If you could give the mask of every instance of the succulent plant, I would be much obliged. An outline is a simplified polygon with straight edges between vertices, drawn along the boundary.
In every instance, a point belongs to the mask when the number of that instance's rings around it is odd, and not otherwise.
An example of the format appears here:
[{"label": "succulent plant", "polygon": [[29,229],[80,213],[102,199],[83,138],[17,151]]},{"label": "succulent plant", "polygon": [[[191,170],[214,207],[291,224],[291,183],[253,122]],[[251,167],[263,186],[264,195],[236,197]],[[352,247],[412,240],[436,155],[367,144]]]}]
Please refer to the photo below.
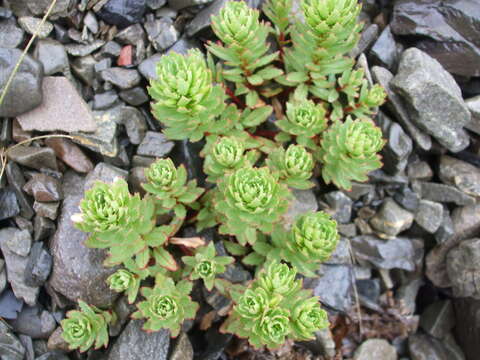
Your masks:
[{"label": "succulent plant", "polygon": [[277,35],[283,37],[278,40],[283,40],[287,32],[290,22],[289,20],[291,15],[290,14],[292,8],[293,0],[267,0],[263,6],[263,10],[265,14],[273,23],[277,29]]},{"label": "succulent plant", "polygon": [[313,156],[303,146],[291,144],[286,150],[282,147],[276,149],[276,150],[269,154],[267,161],[268,166],[273,169],[280,172],[280,179],[286,182],[287,185],[293,188],[300,189],[307,189],[313,187],[313,183],[309,180],[312,176],[314,165]]},{"label": "succulent plant", "polygon": [[318,158],[323,163],[322,175],[325,182],[328,183],[332,182],[339,187],[347,190],[351,189],[351,181],[366,181],[368,172],[380,168],[381,164],[380,157],[377,153],[381,150],[385,142],[382,137],[382,132],[370,119],[360,119],[352,120],[349,116],[344,123],[336,122],[323,135],[321,142],[321,149],[318,154]]},{"label": "succulent plant", "polygon": [[290,195],[288,189],[283,185],[278,182],[278,175],[270,171],[267,167],[259,168],[246,167],[237,170],[232,174],[228,176],[219,184],[220,198],[215,209],[223,215],[223,219],[220,231],[224,233],[234,235],[241,244],[252,243],[256,242],[257,230],[268,233],[273,230],[273,225],[281,220],[281,215],[286,212]]},{"label": "succulent plant", "polygon": [[132,319],[147,319],[142,328],[148,332],[158,331],[162,329],[169,329],[172,337],[176,337],[179,333],[183,322],[187,319],[193,319],[198,308],[198,304],[192,301],[189,295],[192,289],[192,283],[185,280],[181,281],[177,284],[170,278],[160,274],[155,278],[155,286],[152,288],[143,287],[140,292],[147,299],[137,304],[138,311],[132,314]]},{"label": "succulent plant", "polygon": [[216,276],[225,272],[226,266],[234,262],[234,258],[227,256],[216,256],[216,251],[213,242],[211,242],[206,246],[197,249],[194,256],[186,256],[182,257],[182,261],[186,264],[185,273],[190,274],[190,280],[202,279],[206,288],[210,291],[212,290]]},{"label": "succulent plant", "polygon": [[260,347],[265,345],[269,348],[275,348],[283,344],[287,338],[302,340],[312,339],[315,332],[328,326],[328,320],[325,312],[321,309],[318,299],[310,296],[310,291],[301,290],[302,285],[300,280],[296,280],[296,270],[287,265],[276,262],[272,262],[259,274],[249,288],[232,290],[231,295],[235,304],[231,313],[224,325],[225,330],[247,338],[253,346]]},{"label": "succulent plant", "polygon": [[221,114],[225,107],[223,90],[217,85],[213,85],[211,72],[207,67],[204,57],[200,50],[189,50],[187,55],[183,56],[174,52],[164,55],[157,64],[157,79],[150,81],[149,94],[156,102],[152,105],[153,115],[167,127],[164,132],[167,137],[174,140],[187,139],[194,141],[200,140],[206,132],[215,133],[221,130],[220,124],[216,122],[216,118]]},{"label": "succulent plant", "polygon": [[90,306],[82,301],[78,300],[80,311],[76,310],[68,311],[67,318],[61,321],[62,333],[62,337],[68,344],[70,350],[78,349],[83,352],[94,346],[95,350],[103,346],[107,347],[109,339],[108,332],[108,325],[116,322],[116,317],[113,312],[103,311],[94,306]]},{"label": "succulent plant", "polygon": [[164,159],[159,159],[152,164],[145,171],[145,176],[148,182],[141,185],[148,193],[152,194],[159,203],[160,207],[159,212],[167,212],[174,210],[177,217],[181,219],[185,218],[186,212],[185,206],[193,203],[205,191],[197,186],[196,180],[187,181],[187,172],[183,165],[177,169],[170,158]]}]

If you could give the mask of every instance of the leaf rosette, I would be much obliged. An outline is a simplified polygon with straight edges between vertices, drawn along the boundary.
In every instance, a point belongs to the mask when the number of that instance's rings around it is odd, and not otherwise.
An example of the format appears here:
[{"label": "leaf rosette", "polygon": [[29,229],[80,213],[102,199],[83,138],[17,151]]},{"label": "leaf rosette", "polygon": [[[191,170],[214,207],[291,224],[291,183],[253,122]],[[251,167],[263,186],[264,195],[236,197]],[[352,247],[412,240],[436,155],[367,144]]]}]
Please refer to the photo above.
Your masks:
[{"label": "leaf rosette", "polygon": [[301,189],[307,189],[313,187],[313,183],[309,180],[312,176],[314,165],[313,156],[303,146],[291,144],[286,150],[282,147],[278,148],[268,155],[267,164],[270,168],[280,171],[280,180],[287,182],[285,183],[292,188]]},{"label": "leaf rosette", "polygon": [[278,294],[284,296],[288,295],[300,288],[300,281],[295,280],[296,276],[296,269],[288,266],[289,265],[275,262],[271,262],[267,267],[265,271],[260,274],[258,278],[258,285],[262,288],[269,294]]},{"label": "leaf rosette", "polygon": [[381,130],[370,119],[360,119],[352,120],[349,116],[344,123],[336,122],[332,125],[330,129],[324,133],[321,143],[321,148],[318,153],[318,156],[323,165],[322,172],[322,177],[326,183],[332,182],[340,188],[349,190],[351,187],[351,181],[358,181],[360,182],[368,180],[368,173],[381,167],[380,156],[376,154],[381,150],[385,143]]},{"label": "leaf rosette", "polygon": [[253,330],[259,338],[259,343],[264,344],[270,348],[280,347],[285,341],[290,332],[290,324],[289,311],[281,308],[275,308],[267,311],[256,325]]},{"label": "leaf rosette", "polygon": [[314,338],[314,333],[320,329],[327,328],[329,325],[328,316],[325,310],[321,308],[318,298],[313,297],[308,299],[300,301],[293,307],[291,324],[294,334],[295,339],[302,341],[310,340]]}]

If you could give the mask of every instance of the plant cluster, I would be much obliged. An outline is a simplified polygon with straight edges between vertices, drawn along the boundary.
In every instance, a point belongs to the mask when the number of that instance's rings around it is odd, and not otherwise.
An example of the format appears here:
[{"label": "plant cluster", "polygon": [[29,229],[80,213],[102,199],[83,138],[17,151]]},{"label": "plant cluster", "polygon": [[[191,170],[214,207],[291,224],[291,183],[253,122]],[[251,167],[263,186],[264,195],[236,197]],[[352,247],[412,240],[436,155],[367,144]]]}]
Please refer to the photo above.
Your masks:
[{"label": "plant cluster", "polygon": [[[72,217],[79,229],[92,234],[85,245],[106,250],[108,255],[104,266],[122,266],[106,280],[112,290],[125,293],[130,303],[136,303],[135,319],[145,319],[144,328],[148,332],[167,328],[176,337],[184,320],[194,318],[199,306],[190,297],[193,281],[201,280],[208,291],[215,289],[233,300],[233,307],[222,329],[246,337],[253,346],[278,347],[287,339],[302,340],[311,339],[315,331],[328,326],[327,316],[316,298],[310,296],[296,275],[315,276],[320,264],[329,258],[339,241],[336,222],[324,212],[300,214],[292,225],[287,225],[284,216],[294,200],[292,189],[304,190],[316,186],[318,177],[343,189],[350,189],[353,181],[365,181],[370,171],[381,167],[379,152],[384,144],[381,131],[370,118],[386,98],[382,87],[369,84],[362,69],[354,69],[354,60],[345,55],[357,44],[362,26],[356,21],[360,8],[356,0],[301,0],[304,21],[291,22],[292,0],[267,0],[262,9],[272,24],[262,20],[260,12],[250,8],[242,1],[229,2],[212,20],[212,29],[220,41],[207,43],[207,58],[198,50],[191,50],[185,55],[170,53],[161,57],[157,65],[158,80],[151,80],[152,112],[164,127],[164,134],[171,140],[203,141],[203,167],[207,183],[205,187],[199,187],[196,181],[189,179],[184,165],[176,166],[171,159],[158,159],[145,172],[144,196],[130,193],[126,181],[118,179],[112,184],[98,183],[86,193],[80,207],[81,212]],[[85,351],[96,340],[96,346],[106,344],[102,330],[111,319],[81,304],[81,311],[64,323],[64,338],[73,346]],[[185,223],[194,223],[198,231],[216,227],[230,256],[218,256],[216,247],[223,244],[174,237]],[[251,284],[232,284],[222,275],[236,259],[255,269],[256,276]],[[149,279],[155,279],[155,286],[148,287]]]}]

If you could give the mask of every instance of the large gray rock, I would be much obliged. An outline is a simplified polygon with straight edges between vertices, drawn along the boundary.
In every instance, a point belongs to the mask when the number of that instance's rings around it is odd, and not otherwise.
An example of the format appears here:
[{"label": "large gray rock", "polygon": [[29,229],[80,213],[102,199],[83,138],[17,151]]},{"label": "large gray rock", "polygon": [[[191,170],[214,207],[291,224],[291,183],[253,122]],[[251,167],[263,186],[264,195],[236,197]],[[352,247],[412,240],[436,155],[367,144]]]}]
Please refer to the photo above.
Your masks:
[{"label": "large gray rock", "polygon": [[436,339],[424,334],[418,333],[410,336],[408,340],[408,346],[411,358],[411,360],[464,360],[463,354],[459,353],[457,349],[451,349],[445,341]]},{"label": "large gray rock", "polygon": [[397,355],[396,349],[385,340],[383,339],[368,339],[359,346],[355,352],[353,360],[397,360],[398,356]]},{"label": "large gray rock", "polygon": [[435,0],[403,0],[396,1],[390,26],[394,34],[409,36],[409,39],[415,39],[414,46],[424,51],[436,59],[450,72],[465,76],[480,76],[480,39],[477,34],[480,26],[480,3],[476,0],[439,1]]},{"label": "large gray rock", "polygon": [[480,197],[480,170],[479,168],[468,163],[446,155],[444,155],[440,158],[439,171],[439,179],[446,184],[453,185],[465,193],[476,197]]},{"label": "large gray rock", "polygon": [[186,32],[189,37],[194,37],[197,33],[210,27],[211,23],[211,15],[217,15],[220,11],[230,0],[216,0],[207,6],[195,16],[193,20],[188,24],[186,28]]},{"label": "large gray rock", "polygon": [[[0,117],[14,117],[33,109],[39,105],[42,101],[42,90],[43,68],[41,64],[29,55],[26,55],[15,76],[8,91],[3,103],[0,106]],[[3,91],[7,81],[22,53],[19,49],[12,49],[0,48],[0,90]]]},{"label": "large gray rock", "polygon": [[395,91],[401,95],[407,104],[409,113],[413,122],[422,129],[433,136],[441,144],[451,151],[456,152],[463,150],[469,145],[469,139],[462,127],[470,122],[471,116],[462,98],[461,90],[451,75],[443,68],[439,62],[417,48],[410,48],[403,53],[401,58],[398,72],[390,84]]},{"label": "large gray rock", "polygon": [[108,360],[166,360],[168,354],[170,342],[170,334],[168,330],[163,329],[158,332],[148,333],[142,330],[143,320],[131,320],[125,328],[113,346],[108,356]]},{"label": "large gray rock", "polygon": [[103,250],[87,248],[84,244],[88,234],[76,229],[71,220],[71,216],[79,211],[78,206],[83,197],[84,179],[72,172],[67,172],[64,177],[63,191],[65,195],[57,230],[51,240],[50,251],[53,257],[53,266],[51,275],[48,282],[53,289],[73,301],[80,299],[96,306],[105,307],[110,306],[118,295],[109,289],[106,280],[117,268],[104,268],[103,263],[107,253]]},{"label": "large gray rock", "polygon": [[470,130],[478,134],[480,134],[480,95],[472,98],[467,99],[465,102],[472,115],[471,120],[465,127]]},{"label": "large gray rock", "polygon": [[[57,0],[57,1],[51,13],[50,18],[54,20],[60,17],[64,17],[68,15],[70,10],[72,10],[78,1],[76,0]],[[51,5],[51,0],[38,0],[36,1],[28,1],[28,7],[31,12],[35,15],[41,16],[45,14]]]},{"label": "large gray rock", "polygon": [[463,241],[449,252],[446,260],[447,272],[452,283],[454,296],[459,297],[471,297],[476,299],[480,299],[480,238],[476,238]]},{"label": "large gray rock", "polygon": [[370,220],[371,226],[378,232],[381,237],[387,238],[391,238],[396,236],[403,231],[409,228],[412,224],[414,219],[414,215],[400,206],[391,198],[386,198],[379,210]]},{"label": "large gray rock", "polygon": [[24,276],[28,263],[28,253],[23,256],[18,254],[19,250],[17,244],[23,243],[31,240],[30,233],[26,230],[21,230],[9,227],[0,230],[0,248],[5,258],[7,273],[7,278],[12,287],[14,293],[17,298],[21,299],[31,306],[35,305],[39,292],[39,287],[35,287],[29,286],[25,283]]},{"label": "large gray rock", "polygon": [[24,32],[21,28],[17,26],[16,20],[12,17],[7,19],[0,19],[0,48],[15,48],[19,46],[23,40],[24,36]]},{"label": "large gray rock", "polygon": [[15,337],[8,326],[4,321],[0,319],[0,358],[7,360],[23,360],[26,351],[24,347],[17,337]]},{"label": "large gray rock", "polygon": [[51,39],[42,39],[44,40],[39,40],[36,46],[34,54],[35,58],[41,62],[44,68],[45,75],[52,75],[58,73],[62,73],[69,74],[70,69],[68,57],[65,49],[63,45],[59,42],[55,40]]}]

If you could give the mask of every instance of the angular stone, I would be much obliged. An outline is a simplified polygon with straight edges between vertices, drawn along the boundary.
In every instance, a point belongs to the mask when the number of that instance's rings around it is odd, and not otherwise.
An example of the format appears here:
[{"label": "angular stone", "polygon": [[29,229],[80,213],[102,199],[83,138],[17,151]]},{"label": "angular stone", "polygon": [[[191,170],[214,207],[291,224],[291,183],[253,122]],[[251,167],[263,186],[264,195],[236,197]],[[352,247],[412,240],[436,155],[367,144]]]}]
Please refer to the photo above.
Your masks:
[{"label": "angular stone", "polygon": [[18,18],[19,25],[29,34],[32,35],[35,33],[37,34],[38,38],[42,39],[47,38],[50,33],[52,32],[53,28],[53,24],[46,20],[42,25],[42,19],[28,16]]},{"label": "angular stone", "polygon": [[127,89],[135,87],[139,84],[141,79],[140,75],[137,70],[133,69],[126,69],[118,67],[112,67],[101,72],[101,76],[103,80],[111,83],[121,89]]},{"label": "angular stone", "polygon": [[[24,302],[16,297],[11,289],[7,289],[0,293],[0,316],[5,319],[12,320],[17,318],[18,314],[22,309],[24,305]],[[6,272],[4,268],[3,275],[6,279]]]},{"label": "angular stone", "polygon": [[195,6],[207,4],[212,2],[214,0],[168,0],[168,6],[176,10],[179,10],[193,6]]},{"label": "angular stone", "polygon": [[368,339],[359,346],[354,355],[353,360],[398,360],[397,352],[394,346],[390,345],[389,342],[383,339]]},{"label": "angular stone", "polygon": [[0,320],[0,358],[7,360],[23,360],[25,353],[25,349],[17,337],[15,337],[6,323],[2,320]]},{"label": "angular stone", "polygon": [[186,26],[186,32],[189,37],[193,37],[199,32],[208,28],[211,24],[211,15],[217,15],[220,11],[226,4],[229,0],[216,0],[199,12],[190,23]]},{"label": "angular stone", "polygon": [[468,163],[443,154],[440,159],[439,170],[439,178],[443,183],[455,186],[462,191],[471,196],[480,197],[480,170],[479,168]]},{"label": "angular stone", "polygon": [[404,186],[395,192],[394,196],[394,200],[400,205],[408,211],[415,212],[418,208],[420,201],[420,196],[415,192],[408,187]]},{"label": "angular stone", "polygon": [[476,300],[471,298],[461,298],[459,299],[454,299],[455,319],[458,326],[455,327],[455,335],[468,360],[472,360],[476,359],[480,351],[480,343],[478,340],[480,337],[480,328],[478,325],[480,322],[480,300]]},{"label": "angular stone", "polygon": [[52,75],[58,73],[63,73],[68,74],[70,70],[68,57],[64,46],[60,42],[50,39],[46,39],[42,40],[39,40],[35,48],[34,57],[42,63],[44,70],[45,75]]},{"label": "angular stone", "polygon": [[146,35],[145,31],[142,26],[143,25],[138,24],[134,24],[124,29],[117,34],[116,33],[115,39],[122,43],[120,44],[137,46],[138,43],[142,43],[146,42]]},{"label": "angular stone", "polygon": [[96,125],[91,112],[88,106],[72,84],[66,77],[45,77],[42,86],[44,95],[42,104],[30,112],[23,114],[17,118],[23,130],[52,131],[76,132],[77,131],[92,132],[96,130]]},{"label": "angular stone", "polygon": [[20,215],[25,218],[29,219],[33,217],[34,213],[31,199],[25,195],[23,191],[23,187],[25,184],[25,180],[22,172],[17,164],[13,162],[8,162],[6,168],[6,174],[8,182],[15,192],[17,201],[20,207]]},{"label": "angular stone", "polygon": [[455,233],[454,225],[447,207],[444,205],[443,213],[443,217],[440,226],[433,236],[435,236],[435,240],[440,244],[452,238]]},{"label": "angular stone", "polygon": [[193,347],[191,343],[187,334],[182,332],[178,338],[174,347],[171,355],[169,360],[193,360],[194,354]]},{"label": "angular stone", "polygon": [[424,51],[436,59],[450,72],[465,76],[480,76],[480,68],[478,64],[480,60],[480,41],[476,35],[480,22],[480,4],[474,0],[469,0],[440,2],[429,0],[425,1],[409,0],[404,0],[395,3],[391,24],[392,32],[398,35],[408,36],[415,41],[411,45]]},{"label": "angular stone", "polygon": [[[1,295],[6,286],[6,278],[5,261],[2,259],[0,259],[0,293]],[[5,317],[4,316],[4,315],[0,315],[1,316]]]},{"label": "angular stone", "polygon": [[24,36],[24,32],[21,28],[17,26],[17,23],[13,17],[8,19],[0,19],[0,48],[9,48],[13,49],[19,46],[23,40]]},{"label": "angular stone", "polygon": [[453,186],[442,184],[430,182],[420,182],[421,199],[424,199],[444,203],[453,203],[462,206],[467,205],[471,205],[475,203],[475,198],[467,195]]},{"label": "angular stone", "polygon": [[24,280],[24,275],[28,262],[28,257],[18,255],[11,250],[8,243],[12,241],[14,242],[22,237],[30,236],[27,231],[21,231],[15,228],[4,228],[0,230],[0,248],[2,251],[5,258],[8,280],[11,285],[16,297],[23,300],[28,304],[32,306],[36,303],[39,292],[39,287],[32,287],[27,285]]},{"label": "angular stone", "polygon": [[68,54],[75,57],[84,57],[91,54],[92,53],[103,46],[106,43],[102,40],[95,40],[91,43],[85,44],[69,44],[65,45],[65,48]]},{"label": "angular stone", "polygon": [[18,205],[16,196],[15,192],[11,189],[7,188],[0,188],[0,220],[8,219],[17,215],[20,213],[20,209]]},{"label": "angular stone", "polygon": [[444,338],[452,330],[455,325],[455,316],[453,306],[451,300],[446,300],[442,301],[438,301],[428,306],[426,310],[422,314],[420,320],[420,324],[421,328],[434,337],[440,339]]},{"label": "angular stone", "polygon": [[99,93],[95,94],[92,108],[95,110],[105,110],[119,104],[119,97],[116,91],[115,90],[112,90],[101,93]]},{"label": "angular stone", "polygon": [[156,132],[148,131],[142,141],[137,150],[137,155],[149,156],[154,157],[165,157],[174,148],[174,142],[170,141],[161,133]]},{"label": "angular stone", "polygon": [[292,225],[298,216],[307,212],[314,212],[318,210],[318,203],[315,195],[312,190],[297,190],[292,190],[293,200],[290,205],[287,211],[283,216],[283,220],[282,222],[285,229],[289,229]]},{"label": "angular stone", "polygon": [[114,268],[107,268],[102,265],[107,253],[103,250],[87,248],[84,243],[89,235],[75,228],[70,218],[73,214],[78,212],[78,205],[83,196],[84,180],[72,172],[67,172],[64,177],[63,190],[65,195],[56,233],[51,239],[50,250],[53,257],[53,266],[51,275],[48,281],[49,286],[69,299],[75,302],[80,299],[96,306],[107,307],[113,303],[118,294],[109,289],[105,279],[117,270]]},{"label": "angular stone", "polygon": [[370,221],[371,226],[380,233],[382,237],[394,237],[411,226],[414,219],[414,215],[401,207],[391,198],[387,198],[383,201],[382,205],[377,213]]},{"label": "angular stone", "polygon": [[390,86],[390,83],[394,76],[390,71],[382,67],[376,66],[371,68],[373,79],[384,88],[387,94],[389,101],[385,104],[393,113],[395,115],[396,119],[405,129],[418,146],[423,150],[428,151],[432,145],[432,141],[430,136],[418,128],[412,121],[408,113],[402,98],[394,92]]},{"label": "angular stone", "polygon": [[463,101],[461,91],[454,79],[438,62],[422,51],[415,48],[405,50],[401,58],[398,72],[390,84],[395,91],[400,94],[407,104],[409,113],[413,122],[422,129],[434,137],[441,144],[451,151],[456,152],[463,150],[469,145],[469,138],[462,128],[470,121],[471,115]]},{"label": "angular stone", "polygon": [[34,339],[47,339],[56,327],[56,322],[52,314],[45,310],[39,305],[34,306],[24,306],[21,312],[19,313],[18,318],[11,322],[11,324],[16,332],[29,336]]},{"label": "angular stone", "polygon": [[10,238],[5,238],[3,240],[10,251],[17,255],[22,256],[20,257],[25,257],[29,255],[32,243],[32,239],[29,232],[26,230],[22,230],[14,236]]},{"label": "angular stone", "polygon": [[[135,145],[140,144],[138,151],[143,151],[156,154],[153,156],[163,157],[166,154],[160,155],[156,155],[160,154],[168,148],[169,144],[174,144],[166,140],[163,134],[147,132],[147,124],[144,115],[136,108],[127,106],[123,106],[114,109],[110,112],[116,116],[115,121],[120,125],[124,125],[130,142]],[[158,145],[158,149],[151,149],[153,148],[146,149],[145,146],[144,140],[147,141],[147,146],[153,147]],[[157,136],[153,136],[152,134],[157,134],[161,135],[162,139]],[[150,137],[146,140],[147,135]]]},{"label": "angular stone", "polygon": [[156,65],[160,59],[163,55],[163,54],[158,53],[142,61],[139,66],[138,69],[143,76],[144,77],[148,80],[157,78],[156,71]]},{"label": "angular stone", "polygon": [[408,271],[413,271],[415,267],[414,259],[415,255],[415,250],[411,239],[403,238],[394,238],[386,241],[373,236],[364,235],[352,238],[351,242],[355,255],[358,260],[365,261],[368,263],[381,269],[402,269]]},{"label": "angular stone", "polygon": [[394,71],[396,66],[398,62],[398,52],[396,43],[390,28],[388,25],[382,32],[373,46],[370,51],[370,55],[378,65],[388,68],[390,71]]},{"label": "angular stone", "polygon": [[448,351],[445,347],[442,341],[436,339],[427,335],[419,333],[420,334],[416,334],[410,335],[408,342],[408,346],[410,355],[412,360],[453,360]]},{"label": "angular stone", "polygon": [[172,19],[166,17],[146,22],[144,26],[147,32],[148,39],[152,44],[154,48],[158,51],[163,51],[167,49],[173,45],[179,38],[180,34],[176,28]]},{"label": "angular stone", "polygon": [[78,133],[74,140],[80,144],[96,152],[109,157],[116,157],[119,151],[119,146],[117,136],[117,123],[115,120],[115,114],[107,110],[108,111],[93,111],[95,121],[98,129],[93,134],[85,133]]},{"label": "angular stone", "polygon": [[47,202],[58,201],[63,199],[63,195],[60,182],[56,179],[50,176],[40,173],[34,175],[24,186],[23,188],[26,193],[34,197],[35,201]]},{"label": "angular stone", "polygon": [[471,122],[467,123],[465,127],[470,130],[478,134],[480,134],[480,95],[475,97],[465,100],[465,103],[471,114]]},{"label": "angular stone", "polygon": [[34,241],[39,241],[44,239],[50,236],[54,233],[56,228],[54,223],[49,219],[44,217],[36,216],[34,219]]},{"label": "angular stone", "polygon": [[138,86],[140,87],[134,87],[134,88],[122,91],[119,94],[120,98],[127,103],[133,106],[137,106],[145,103],[149,101],[149,98],[146,92],[143,88],[143,87]]},{"label": "angular stone", "polygon": [[421,200],[418,208],[415,214],[415,222],[421,227],[425,230],[430,233],[435,233],[441,225],[443,218],[443,208],[442,204],[426,200]]},{"label": "angular stone", "polygon": [[48,148],[29,147],[23,146],[18,146],[8,151],[8,158],[13,161],[24,166],[39,170],[48,168],[46,169],[58,170],[56,159],[55,155],[52,149]]},{"label": "angular stone", "polygon": [[84,187],[85,191],[91,189],[94,185],[96,181],[101,181],[107,183],[113,183],[116,178],[121,178],[126,179],[128,175],[128,172],[124,170],[108,164],[104,163],[98,163],[95,167],[93,171],[89,173],[85,180],[85,184]]},{"label": "angular stone", "polygon": [[88,173],[93,169],[93,165],[89,158],[83,153],[81,149],[70,140],[63,138],[50,138],[45,140],[46,145],[54,150],[56,156],[60,159],[67,165],[76,171],[80,173]]},{"label": "angular stone", "polygon": [[43,202],[35,201],[33,205],[33,209],[34,209],[37,215],[37,216],[46,217],[52,220],[56,220],[58,212],[59,204],[61,203],[57,202]]},{"label": "angular stone", "polygon": [[140,22],[143,16],[146,9],[146,0],[110,0],[103,6],[101,10],[98,14],[102,20],[109,24],[124,28],[130,25]]},{"label": "angular stone", "polygon": [[72,69],[75,75],[82,81],[87,85],[92,86],[95,79],[95,66],[97,62],[92,56],[88,55],[86,56],[77,58],[71,62]]},{"label": "angular stone", "polygon": [[[40,63],[27,54],[20,66],[0,107],[0,117],[14,117],[33,109],[42,102],[42,89],[43,69]],[[8,79],[20,57],[22,56],[22,51],[15,49],[10,49],[0,48],[0,89],[4,88]]]},{"label": "angular stone", "polygon": [[45,283],[49,276],[51,271],[52,265],[52,258],[50,254],[45,250],[41,242],[37,242],[33,244],[29,257],[24,276],[26,284],[30,286],[41,286]]},{"label": "angular stone", "polygon": [[362,31],[360,39],[354,49],[349,52],[349,56],[355,58],[361,54],[366,52],[372,45],[378,37],[379,33],[379,28],[377,24],[371,24]]},{"label": "angular stone", "polygon": [[416,161],[409,163],[407,170],[408,177],[413,180],[422,180],[427,181],[431,180],[433,176],[433,172],[429,164],[425,161]]},{"label": "angular stone", "polygon": [[[107,359],[110,360],[133,360],[137,359],[148,360],[167,360],[167,358],[170,342],[170,335],[168,330],[163,329],[157,332],[148,333],[142,330],[143,321],[139,320],[131,320],[113,345]],[[135,352],[130,351],[134,348]]]},{"label": "angular stone", "polygon": [[330,207],[327,211],[332,214],[332,218],[342,224],[350,222],[353,202],[347,195],[340,191],[334,191],[326,194],[325,197],[326,201]]},{"label": "angular stone", "polygon": [[[76,4],[77,0],[58,0],[53,8],[51,13],[51,17],[55,19],[59,17],[66,17],[71,9]],[[38,16],[45,15],[51,5],[51,1],[47,0],[38,0],[33,2],[29,1],[27,2],[28,8],[34,15]]]},{"label": "angular stone", "polygon": [[480,299],[480,241],[479,237],[474,239],[464,240],[449,252],[446,259],[447,272],[453,286],[453,293],[455,297],[471,297],[476,299]]}]

